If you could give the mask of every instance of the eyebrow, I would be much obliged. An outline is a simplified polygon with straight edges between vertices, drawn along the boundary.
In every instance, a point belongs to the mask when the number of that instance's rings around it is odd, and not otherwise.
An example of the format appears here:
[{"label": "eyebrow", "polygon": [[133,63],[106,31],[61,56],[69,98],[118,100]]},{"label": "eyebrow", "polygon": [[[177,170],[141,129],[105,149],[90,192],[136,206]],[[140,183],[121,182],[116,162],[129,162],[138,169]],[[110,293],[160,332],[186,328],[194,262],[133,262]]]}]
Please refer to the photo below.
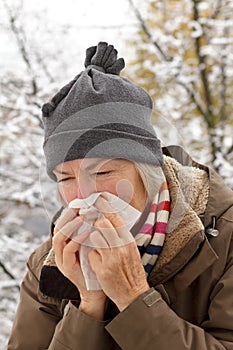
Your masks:
[{"label": "eyebrow", "polygon": [[100,165],[104,165],[105,164],[104,159],[102,159],[100,160],[95,161],[91,164],[83,167],[84,172],[85,171],[88,171],[93,170],[96,166]]},{"label": "eyebrow", "polygon": [[[97,160],[92,163],[92,164],[85,166],[84,166],[82,170],[87,171],[93,170],[96,166],[100,165],[104,165],[106,160],[106,162],[110,160],[100,159],[102,160]],[[71,173],[70,172],[62,171],[64,170],[54,169],[53,172],[56,173],[63,175],[71,175]]]},{"label": "eyebrow", "polygon": [[64,175],[70,175],[70,173],[65,171],[62,171],[58,169],[54,169],[53,171],[54,173],[58,173]]}]

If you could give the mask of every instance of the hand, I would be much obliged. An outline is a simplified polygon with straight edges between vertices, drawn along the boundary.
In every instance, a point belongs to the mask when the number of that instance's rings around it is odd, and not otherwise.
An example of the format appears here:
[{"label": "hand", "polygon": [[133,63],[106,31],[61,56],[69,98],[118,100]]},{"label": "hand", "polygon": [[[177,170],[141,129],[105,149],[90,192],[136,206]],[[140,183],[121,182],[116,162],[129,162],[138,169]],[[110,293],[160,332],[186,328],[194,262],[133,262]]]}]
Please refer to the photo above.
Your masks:
[{"label": "hand", "polygon": [[121,312],[123,310],[139,296],[150,288],[147,282],[145,272],[137,246],[131,234],[126,227],[120,215],[115,212],[104,198],[100,196],[96,202],[95,206],[104,214],[104,217],[98,219],[95,223],[96,230],[90,234],[90,239],[97,248],[89,253],[89,257],[90,263],[104,292],[118,307]]},{"label": "hand", "polygon": [[82,311],[87,313],[91,316],[101,319],[103,318],[106,301],[106,295],[101,291],[88,291],[86,288],[85,280],[80,266],[79,255],[80,244],[86,239],[89,233],[87,231],[79,236],[79,242],[71,239],[72,234],[82,226],[83,222],[83,217],[77,216],[77,210],[69,209],[66,208],[63,212],[56,224],[54,231],[53,246],[57,266],[62,273],[78,288],[81,300],[80,307]]}]

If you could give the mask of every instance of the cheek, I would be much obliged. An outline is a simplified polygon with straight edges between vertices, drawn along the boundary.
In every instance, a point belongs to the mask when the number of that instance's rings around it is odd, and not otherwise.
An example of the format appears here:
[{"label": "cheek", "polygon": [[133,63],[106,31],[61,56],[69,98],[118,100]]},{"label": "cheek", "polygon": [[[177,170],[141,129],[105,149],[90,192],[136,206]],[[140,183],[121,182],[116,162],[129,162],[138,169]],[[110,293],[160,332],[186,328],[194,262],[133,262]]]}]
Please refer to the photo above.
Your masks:
[{"label": "cheek", "polygon": [[70,186],[59,185],[58,188],[58,192],[59,190],[60,195],[67,205],[70,201],[71,201],[77,197],[75,189]]},{"label": "cheek", "polygon": [[117,195],[117,182],[115,181],[98,181],[97,179],[96,184],[96,192],[107,192],[111,193],[115,195]]},{"label": "cheek", "polygon": [[126,202],[129,203],[131,202],[134,196],[135,192],[134,183],[128,179],[121,178],[121,179],[108,180],[102,181],[97,181],[96,184],[96,191],[99,192],[108,192],[117,196]]},{"label": "cheek", "polygon": [[132,200],[130,204],[140,211],[143,211],[145,207],[147,200],[148,200],[146,191],[142,181],[139,177],[135,179],[134,184],[134,192],[132,198]]},{"label": "cheek", "polygon": [[128,179],[122,179],[118,181],[116,185],[116,191],[118,196],[126,202],[130,204],[134,196],[136,190],[133,182],[132,182]]}]

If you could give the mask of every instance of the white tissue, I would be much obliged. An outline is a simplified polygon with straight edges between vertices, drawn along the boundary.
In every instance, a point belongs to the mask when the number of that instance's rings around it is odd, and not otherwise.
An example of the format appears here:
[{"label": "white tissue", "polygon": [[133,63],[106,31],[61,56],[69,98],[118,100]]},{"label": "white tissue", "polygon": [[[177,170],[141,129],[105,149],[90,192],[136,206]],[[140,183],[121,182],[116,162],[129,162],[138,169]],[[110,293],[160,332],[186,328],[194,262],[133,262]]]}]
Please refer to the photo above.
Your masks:
[{"label": "white tissue", "polygon": [[[72,200],[69,204],[69,208],[79,208],[79,214],[84,217],[84,222],[77,232],[72,237],[73,240],[78,241],[78,235],[86,231],[90,231],[91,232],[95,230],[93,225],[97,218],[102,214],[93,206],[99,196],[102,195],[106,199],[107,199],[112,208],[119,214],[125,223],[128,230],[132,228],[139,218],[142,213],[118,197],[110,193],[106,192],[100,192],[98,193],[94,193],[88,197],[83,199],[76,199]],[[88,237],[81,245],[79,253],[80,263],[82,269],[86,284],[87,290],[100,290],[101,288],[96,277],[96,275],[92,269],[89,262],[88,255],[91,250],[97,248],[101,248],[93,245],[93,244]],[[132,234],[127,242],[128,244],[130,240],[133,241],[133,237]]]}]

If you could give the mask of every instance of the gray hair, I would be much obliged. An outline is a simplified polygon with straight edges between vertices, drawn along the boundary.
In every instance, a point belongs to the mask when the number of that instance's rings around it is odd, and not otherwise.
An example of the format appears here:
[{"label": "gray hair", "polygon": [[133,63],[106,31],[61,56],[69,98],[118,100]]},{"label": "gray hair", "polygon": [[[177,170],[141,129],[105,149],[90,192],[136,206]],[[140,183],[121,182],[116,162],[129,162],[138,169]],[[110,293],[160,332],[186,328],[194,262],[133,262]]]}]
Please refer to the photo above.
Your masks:
[{"label": "gray hair", "polygon": [[164,181],[164,176],[162,168],[151,164],[138,162],[133,162],[135,166],[135,167],[139,174],[141,178],[149,199],[149,200],[153,200],[155,195],[159,190],[163,181]]}]

